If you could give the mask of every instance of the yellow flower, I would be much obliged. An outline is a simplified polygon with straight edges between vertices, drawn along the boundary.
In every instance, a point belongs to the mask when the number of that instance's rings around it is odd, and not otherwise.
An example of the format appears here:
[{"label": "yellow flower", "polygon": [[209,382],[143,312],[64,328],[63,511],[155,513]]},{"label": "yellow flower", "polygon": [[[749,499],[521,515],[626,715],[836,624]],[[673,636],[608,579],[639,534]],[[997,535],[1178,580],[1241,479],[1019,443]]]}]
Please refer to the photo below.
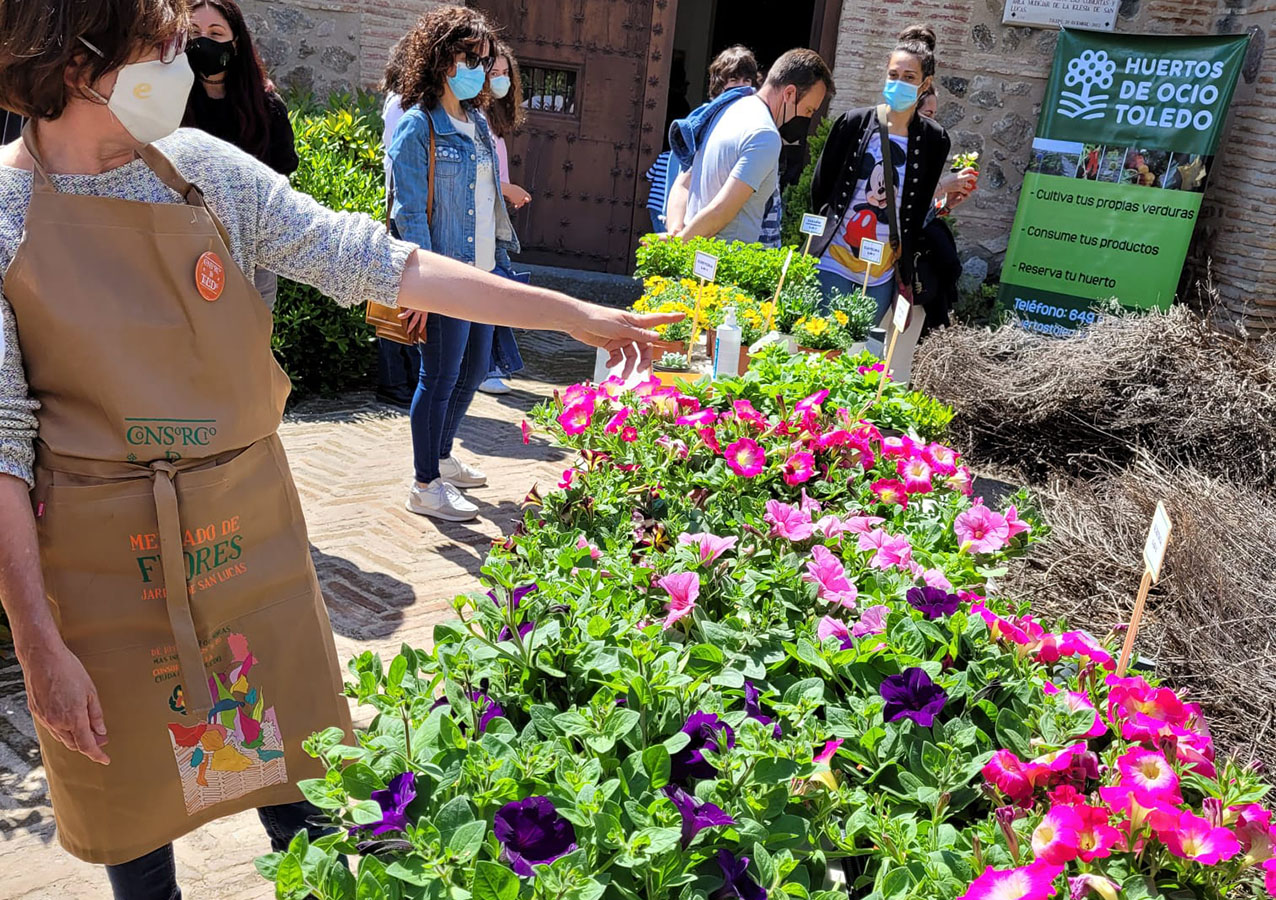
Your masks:
[{"label": "yellow flower", "polygon": [[835,310],[832,315],[839,326],[846,326],[849,322],[849,317],[843,312],[839,310]]}]

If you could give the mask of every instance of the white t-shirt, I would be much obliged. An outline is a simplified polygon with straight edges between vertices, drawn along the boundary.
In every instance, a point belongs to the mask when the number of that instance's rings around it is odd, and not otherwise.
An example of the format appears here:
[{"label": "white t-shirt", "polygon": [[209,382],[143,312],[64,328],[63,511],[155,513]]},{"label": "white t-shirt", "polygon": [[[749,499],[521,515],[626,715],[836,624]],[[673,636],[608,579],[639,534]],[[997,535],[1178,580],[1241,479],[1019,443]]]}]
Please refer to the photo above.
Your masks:
[{"label": "white t-shirt", "polygon": [[[889,221],[886,216],[887,197],[882,159],[880,135],[875,132],[870,138],[863,165],[864,169],[857,181],[852,201],[839,224],[834,239],[820,260],[818,268],[862,285],[868,264],[859,259],[860,242],[866,238],[882,242],[885,246],[881,264],[873,265],[869,286],[882,285],[894,276],[896,260],[890,241]],[[909,140],[906,136],[891,135],[892,155],[895,166],[896,216],[898,222]]]},{"label": "white t-shirt", "polygon": [[402,98],[396,92],[387,92],[383,108],[383,116],[384,126],[382,140],[383,147],[386,152],[384,164],[388,181],[391,169],[391,163],[388,155],[395,129],[406,112],[402,104]]},{"label": "white t-shirt", "polygon": [[755,191],[734,219],[719,232],[717,237],[726,241],[740,240],[749,243],[756,243],[761,235],[765,211],[778,185],[779,159],[782,141],[769,108],[755,95],[737,100],[720,113],[711,125],[692,166],[686,217],[688,222],[703,208],[713,201],[732,176],[749,185]]},{"label": "white t-shirt", "polygon": [[496,188],[495,159],[490,148],[476,138],[476,125],[471,121],[458,120],[449,116],[456,130],[469,138],[474,145],[477,168],[473,209],[468,212],[474,216],[475,266],[486,272],[492,272],[496,267],[496,203],[502,201]]}]

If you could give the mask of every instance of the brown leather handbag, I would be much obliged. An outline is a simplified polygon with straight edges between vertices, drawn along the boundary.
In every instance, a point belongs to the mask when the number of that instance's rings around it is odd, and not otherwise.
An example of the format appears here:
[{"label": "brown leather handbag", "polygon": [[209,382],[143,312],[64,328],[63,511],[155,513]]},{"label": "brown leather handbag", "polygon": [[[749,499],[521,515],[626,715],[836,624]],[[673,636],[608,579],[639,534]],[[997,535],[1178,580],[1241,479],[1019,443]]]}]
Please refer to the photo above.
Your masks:
[{"label": "brown leather handbag", "polygon": [[[424,329],[409,334],[404,321],[400,317],[401,309],[370,301],[369,300],[365,315],[365,321],[374,326],[377,337],[407,345],[413,345],[425,339]],[[428,150],[429,168],[427,192],[427,227],[432,227],[434,202],[434,171],[436,143],[432,120],[427,112],[426,118],[429,129],[429,145]],[[388,232],[392,230],[392,212],[395,193],[394,189],[393,170],[390,171],[385,210],[385,226]]]}]

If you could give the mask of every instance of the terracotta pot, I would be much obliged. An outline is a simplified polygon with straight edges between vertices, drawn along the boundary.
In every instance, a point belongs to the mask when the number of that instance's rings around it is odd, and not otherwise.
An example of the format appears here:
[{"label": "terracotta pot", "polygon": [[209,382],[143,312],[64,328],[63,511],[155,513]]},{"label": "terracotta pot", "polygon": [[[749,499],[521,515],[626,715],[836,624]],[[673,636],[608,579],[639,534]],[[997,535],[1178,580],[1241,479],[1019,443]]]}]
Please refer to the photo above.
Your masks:
[{"label": "terracotta pot", "polygon": [[660,381],[661,385],[667,387],[693,384],[704,377],[702,373],[688,370],[682,371],[673,371],[657,369],[653,369],[653,375]]},{"label": "terracotta pot", "polygon": [[687,350],[687,346],[686,341],[677,342],[662,340],[652,341],[652,346],[653,358],[657,360],[665,353],[674,353],[685,355]]}]

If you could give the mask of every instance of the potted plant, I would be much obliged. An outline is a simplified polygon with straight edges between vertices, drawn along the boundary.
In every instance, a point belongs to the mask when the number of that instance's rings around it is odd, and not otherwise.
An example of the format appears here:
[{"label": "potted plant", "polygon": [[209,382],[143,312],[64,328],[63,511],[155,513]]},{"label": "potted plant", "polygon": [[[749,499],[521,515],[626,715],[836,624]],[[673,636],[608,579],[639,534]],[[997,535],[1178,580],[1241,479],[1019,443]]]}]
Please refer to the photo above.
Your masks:
[{"label": "potted plant", "polygon": [[793,336],[797,339],[800,352],[820,354],[828,358],[835,358],[841,355],[850,345],[845,327],[848,317],[840,311],[836,311],[827,316],[811,315],[802,317],[793,325]]},{"label": "potted plant", "polygon": [[830,314],[836,324],[844,333],[844,348],[853,354],[857,354],[865,349],[869,331],[875,323],[876,313],[876,303],[872,298],[865,295],[861,289],[847,294],[835,292],[829,300]]},{"label": "potted plant", "polygon": [[701,374],[691,369],[689,360],[686,354],[678,352],[665,352],[653,363],[653,375],[665,386],[674,386],[693,383],[701,378]]}]

